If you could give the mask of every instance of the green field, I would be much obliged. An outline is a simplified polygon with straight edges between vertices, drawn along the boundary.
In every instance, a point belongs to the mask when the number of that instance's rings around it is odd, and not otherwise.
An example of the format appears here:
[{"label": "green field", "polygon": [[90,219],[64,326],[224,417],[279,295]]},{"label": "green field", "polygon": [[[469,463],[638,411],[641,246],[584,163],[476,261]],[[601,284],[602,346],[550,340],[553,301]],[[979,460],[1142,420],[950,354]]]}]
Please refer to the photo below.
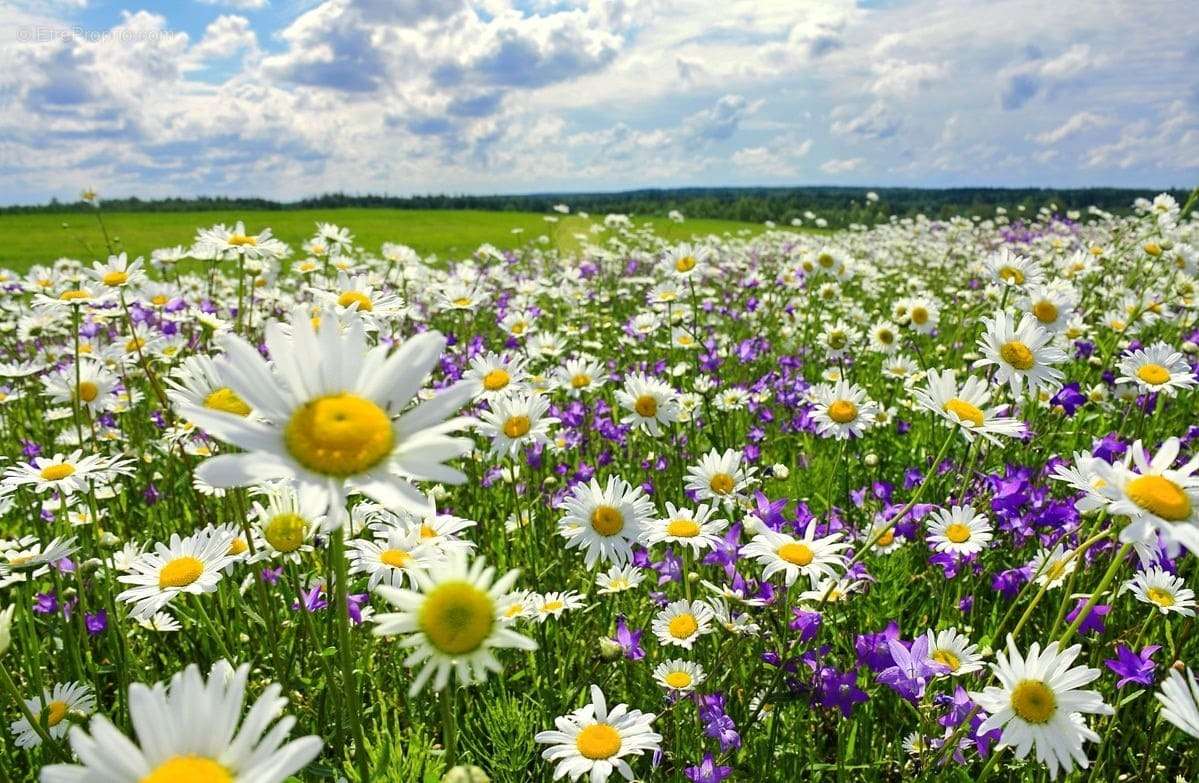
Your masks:
[{"label": "green field", "polygon": [[[443,259],[466,256],[484,242],[503,248],[520,247],[545,233],[562,250],[576,250],[581,242],[574,235],[587,232],[593,220],[571,215],[551,224],[538,213],[466,211],[426,211],[351,208],[296,211],[194,212],[102,212],[104,223],[113,242],[132,257],[147,256],[155,248],[191,244],[197,228],[242,220],[252,233],[269,226],[276,236],[296,248],[314,233],[316,221],[331,222],[350,228],[359,246],[376,253],[384,241],[408,244],[423,255],[434,254]],[[49,263],[63,256],[91,261],[104,255],[105,241],[94,213],[0,214],[0,266],[21,271],[36,263]],[[674,242],[698,235],[745,231],[760,233],[763,225],[724,220],[699,219],[677,224],[663,218],[643,218],[636,223],[651,222],[659,235]]]}]

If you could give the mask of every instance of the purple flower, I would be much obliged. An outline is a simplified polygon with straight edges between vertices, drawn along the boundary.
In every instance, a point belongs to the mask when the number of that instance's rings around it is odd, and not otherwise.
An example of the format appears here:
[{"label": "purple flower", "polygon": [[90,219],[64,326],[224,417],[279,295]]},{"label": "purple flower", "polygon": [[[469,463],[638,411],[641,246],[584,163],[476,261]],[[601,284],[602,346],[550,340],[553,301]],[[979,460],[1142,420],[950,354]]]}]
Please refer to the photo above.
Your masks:
[{"label": "purple flower", "polygon": [[1080,385],[1076,382],[1065,384],[1050,401],[1052,406],[1059,406],[1063,409],[1067,416],[1072,416],[1076,411],[1080,407],[1086,403],[1087,399],[1080,391]]},{"label": "purple flower", "polygon": [[1117,646],[1116,659],[1108,659],[1103,662],[1111,671],[1120,676],[1116,687],[1122,688],[1129,683],[1135,683],[1146,686],[1154,684],[1155,664],[1151,659],[1153,654],[1161,647],[1157,645],[1147,645],[1138,655],[1123,643]]},{"label": "purple flower", "polygon": [[928,657],[929,637],[921,636],[913,642],[910,650],[898,639],[888,639],[888,646],[894,665],[879,673],[877,680],[890,688],[904,698],[914,703],[923,698],[926,684],[929,679],[936,675],[948,673],[948,667],[933,661]]},{"label": "purple flower", "polygon": [[889,642],[899,638],[899,626],[892,620],[881,633],[859,635],[855,641],[855,648],[859,662],[874,671],[879,672],[895,664],[890,652]]},{"label": "purple flower", "polygon": [[686,778],[693,783],[720,783],[731,775],[733,767],[725,765],[717,765],[712,754],[707,751],[700,764],[685,768]]},{"label": "purple flower", "polygon": [[103,633],[107,627],[107,611],[102,609],[95,613],[85,613],[85,626],[88,633],[93,636]]},{"label": "purple flower", "polygon": [[36,613],[43,614],[50,614],[56,612],[58,608],[58,602],[55,594],[51,592],[49,593],[39,593],[36,595],[33,608]]},{"label": "purple flower", "polygon": [[617,630],[613,640],[620,646],[626,658],[635,661],[643,659],[646,654],[640,643],[644,630],[633,630],[629,628],[623,616],[618,616],[616,622]]},{"label": "purple flower", "polygon": [[795,607],[792,611],[796,617],[789,623],[790,630],[800,631],[800,638],[802,642],[807,642],[814,638],[819,632],[822,624],[822,615],[818,612],[811,612]]},{"label": "purple flower", "polygon": [[817,685],[819,689],[817,700],[818,705],[828,709],[835,708],[839,709],[844,717],[849,718],[855,705],[867,701],[867,694],[857,686],[857,670],[851,670],[843,673],[831,667],[824,667],[817,676]]},{"label": "purple flower", "polygon": [[[1096,604],[1085,617],[1079,627],[1079,632],[1083,634],[1094,633],[1101,634],[1105,633],[1106,629],[1103,619],[1111,610],[1110,605]],[[1074,608],[1067,616],[1067,621],[1073,623],[1086,604],[1088,599],[1080,597]]]}]

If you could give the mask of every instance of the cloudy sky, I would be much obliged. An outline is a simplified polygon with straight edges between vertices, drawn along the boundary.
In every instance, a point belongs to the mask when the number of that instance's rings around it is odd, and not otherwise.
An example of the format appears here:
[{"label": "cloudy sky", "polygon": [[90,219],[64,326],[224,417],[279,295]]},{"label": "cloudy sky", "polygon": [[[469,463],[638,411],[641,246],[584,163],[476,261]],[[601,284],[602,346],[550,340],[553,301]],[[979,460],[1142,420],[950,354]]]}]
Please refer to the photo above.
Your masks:
[{"label": "cloudy sky", "polygon": [[1199,179],[1199,17],[1184,0],[389,0],[0,0],[0,203],[75,197],[88,184],[108,195],[252,194],[284,199],[337,190],[399,194],[457,192],[485,193],[736,184],[1190,186]]}]

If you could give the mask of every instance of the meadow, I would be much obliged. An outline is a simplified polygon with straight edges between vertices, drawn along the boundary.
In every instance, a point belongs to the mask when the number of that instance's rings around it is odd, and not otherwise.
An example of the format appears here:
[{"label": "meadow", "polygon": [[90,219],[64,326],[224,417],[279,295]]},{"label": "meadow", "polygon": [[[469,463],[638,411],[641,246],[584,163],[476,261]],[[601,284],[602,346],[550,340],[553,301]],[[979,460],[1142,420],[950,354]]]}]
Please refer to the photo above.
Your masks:
[{"label": "meadow", "polygon": [[73,215],[5,216],[0,358],[0,683],[0,778],[13,781],[155,783],[669,781],[1175,781],[1199,776],[1199,642],[1194,615],[1199,539],[1199,220],[1165,194],[1120,216],[904,220],[822,234],[721,221],[639,220],[620,215],[347,211]]}]

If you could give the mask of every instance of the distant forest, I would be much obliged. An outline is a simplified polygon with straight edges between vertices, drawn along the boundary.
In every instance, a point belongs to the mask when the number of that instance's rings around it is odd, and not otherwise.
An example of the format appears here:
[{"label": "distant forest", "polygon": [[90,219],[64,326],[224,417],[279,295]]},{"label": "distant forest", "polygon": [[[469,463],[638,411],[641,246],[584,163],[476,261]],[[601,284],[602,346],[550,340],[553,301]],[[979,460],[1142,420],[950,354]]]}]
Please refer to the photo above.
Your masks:
[{"label": "distant forest", "polygon": [[[1041,208],[1054,204],[1059,214],[1094,206],[1112,213],[1127,213],[1136,197],[1153,197],[1157,191],[1111,188],[1059,189],[956,188],[938,189],[846,187],[646,189],[611,193],[551,193],[516,195],[430,195],[404,196],[329,194],[286,203],[260,198],[199,197],[144,200],[135,197],[103,201],[105,211],[151,212],[326,209],[343,208],[388,208],[418,210],[464,210],[548,212],[559,203],[591,214],[622,213],[639,216],[664,216],[674,209],[692,218],[716,218],[756,222],[771,220],[783,224],[797,218],[808,224],[807,211],[827,220],[830,226],[841,227],[854,223],[872,224],[896,215],[907,218],[921,213],[931,218],[947,218],[954,215],[993,216],[997,207],[1005,207],[1015,218],[1021,206],[1029,216]],[[93,208],[84,202],[69,203],[53,200],[46,205],[1,207],[0,213],[71,213]],[[1181,204],[1189,196],[1186,190],[1169,190]],[[871,191],[879,195],[876,202],[869,201],[865,195]]]}]

